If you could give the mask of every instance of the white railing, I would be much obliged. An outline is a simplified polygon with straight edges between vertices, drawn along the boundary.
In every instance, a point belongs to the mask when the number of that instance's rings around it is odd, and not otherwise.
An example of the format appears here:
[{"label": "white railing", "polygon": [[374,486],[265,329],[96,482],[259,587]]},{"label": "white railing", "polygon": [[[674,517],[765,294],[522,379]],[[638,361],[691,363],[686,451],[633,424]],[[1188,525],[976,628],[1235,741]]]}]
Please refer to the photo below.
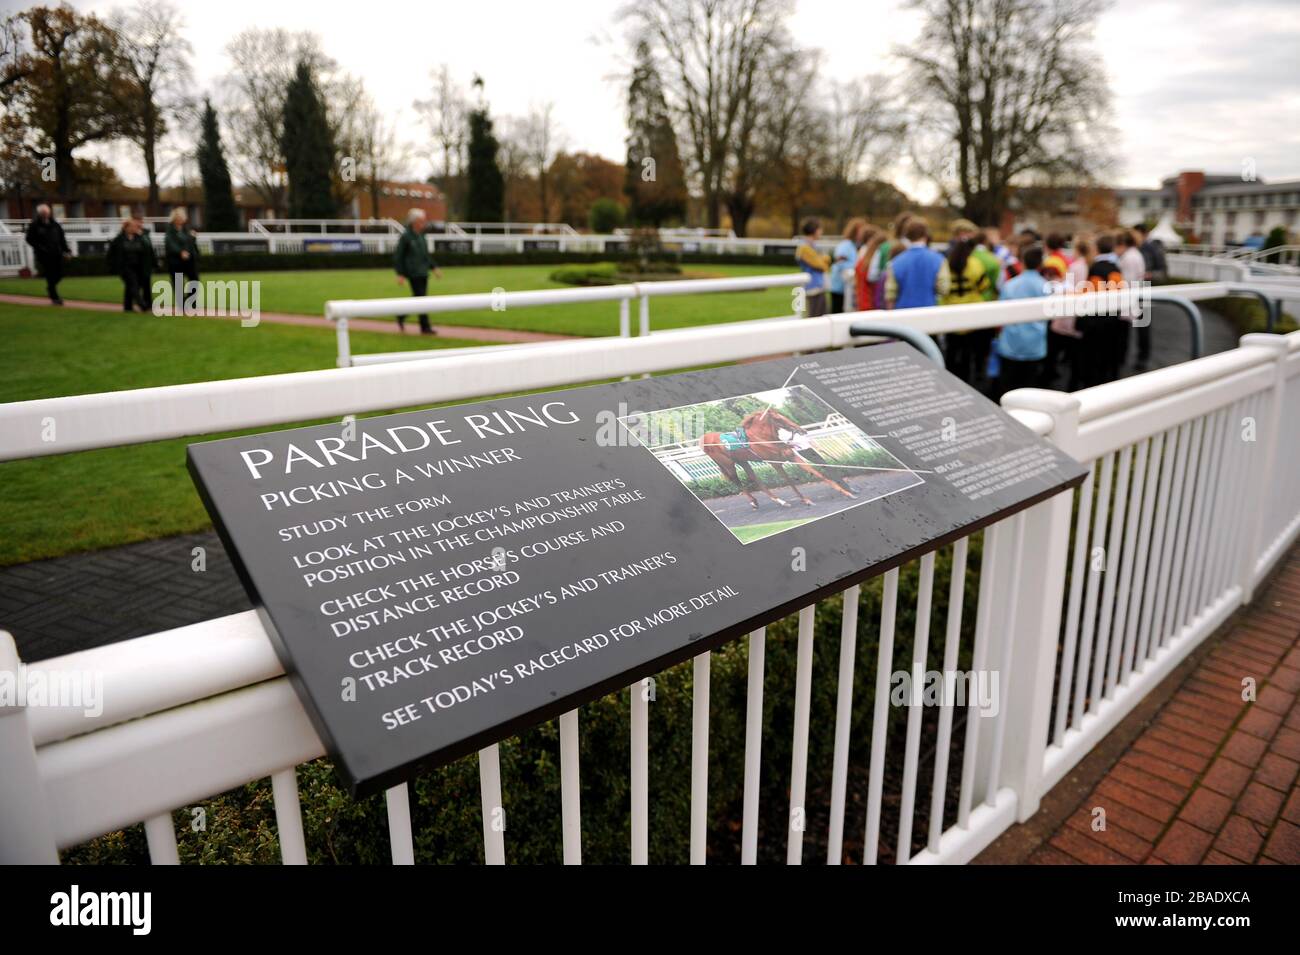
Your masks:
[{"label": "white railing", "polygon": [[448,231],[463,235],[515,236],[528,235],[578,235],[577,230],[567,223],[561,222],[479,222],[458,221],[444,223]]},{"label": "white railing", "polygon": [[[519,254],[531,252],[578,253],[588,255],[614,255],[630,253],[633,237],[628,233],[581,234],[565,223],[444,223],[445,231],[425,234],[432,254]],[[361,251],[370,254],[390,254],[405,227],[392,219],[327,220],[251,220],[245,232],[196,232],[201,253],[208,254],[218,251],[261,252],[269,254],[295,254],[303,252],[305,242],[324,239],[351,239],[361,242]],[[658,244],[668,253],[761,257],[777,255],[791,259],[800,240],[793,238],[738,238],[733,235],[713,235],[714,230],[661,230]],[[106,242],[122,227],[120,219],[60,220],[73,254],[104,254]],[[167,218],[148,218],[155,245],[162,245]],[[4,220],[5,227],[20,235],[28,220]],[[821,251],[830,252],[839,240],[825,239],[816,244]]]},{"label": "white railing", "polygon": [[23,234],[0,234],[0,273],[7,274],[15,274],[24,268],[31,268],[33,264],[31,255]]},{"label": "white railing", "polygon": [[248,232],[266,235],[308,234],[323,235],[400,235],[404,230],[404,226],[391,218],[341,219],[255,219],[248,220]]},{"label": "white railing", "polygon": [[329,301],[324,316],[336,324],[339,367],[453,357],[463,353],[461,349],[436,349],[355,355],[351,351],[349,319],[478,311],[504,312],[509,309],[615,301],[619,302],[619,336],[625,338],[631,335],[631,299],[639,299],[639,335],[651,334],[649,299],[656,297],[750,291],[806,285],[809,277],[805,272],[731,278],[632,283],[604,286],[398,298]]},{"label": "white railing", "polygon": [[[455,358],[473,349],[426,349],[356,355],[351,352],[349,319],[489,310],[497,313],[517,308],[619,301],[619,337],[631,336],[630,299],[640,298],[638,335],[652,334],[648,301],[654,297],[731,292],[802,286],[808,281],[804,272],[723,279],[651,282],[583,288],[378,299],[328,301],[325,316],[336,323],[338,367]],[[930,335],[1042,320],[1043,300],[1030,300],[972,303],[955,310],[950,306],[864,313],[859,317],[900,323]],[[1237,283],[1200,283],[1147,289],[1143,294],[1158,298],[1175,296],[1193,303],[1226,297],[1245,288]],[[1094,300],[1075,296],[1076,303],[1059,307],[1080,308]],[[1284,294],[1269,292],[1277,298]]]},{"label": "white railing", "polygon": [[[834,725],[809,726],[815,615],[835,612],[831,604],[800,611],[788,828],[782,839],[789,862],[802,859],[810,734],[833,736],[827,862],[840,862],[845,823],[851,702],[855,687],[875,686],[862,861],[873,862],[895,845],[899,862],[967,862],[1013,822],[1033,814],[1043,793],[1180,660],[1245,600],[1300,531],[1300,491],[1292,477],[1300,466],[1300,334],[1248,336],[1236,350],[1070,395],[1034,390],[1011,392],[1003,402],[1024,424],[1091,466],[1087,483],[975,534],[983,550],[978,570],[966,566],[971,537],[944,549],[952,572],[938,575],[933,550],[901,571],[917,580],[916,628],[911,638],[911,663],[925,670],[932,631],[947,671],[968,651],[974,670],[1001,674],[997,713],[941,708],[929,791],[919,791],[921,707],[908,706],[899,786],[885,782],[889,676],[908,662],[894,659],[900,570],[884,574],[879,619],[858,621],[859,586],[844,590]],[[56,850],[143,820],[153,861],[179,858],[171,811],[258,778],[271,778],[283,860],[306,861],[295,768],[324,752],[252,611],[42,662],[50,676],[90,671],[104,675],[104,712],[95,718],[52,707],[0,709],[0,858],[55,862]],[[434,376],[417,363],[351,368],[31,401],[0,406],[0,458],[21,458],[520,391],[847,345],[859,314],[737,323],[633,338],[568,341],[514,349],[486,349],[439,365]],[[741,859],[756,859],[765,634],[750,635]],[[694,659],[691,861],[705,861],[710,654]],[[647,861],[649,840],[649,704],[636,685],[631,688],[631,860]],[[564,860],[581,859],[581,815],[578,803],[580,709],[559,719]],[[479,752],[485,859],[504,862],[507,836],[489,821],[512,795],[503,789],[497,745]],[[393,862],[414,860],[408,787],[400,784],[386,794]],[[868,665],[858,664],[858,631],[875,630],[880,648]],[[946,583],[950,599],[946,621],[931,620],[932,594]],[[6,634],[0,641],[0,672],[20,665]],[[969,573],[978,574],[978,599],[963,606]],[[948,309],[986,309],[981,321],[1000,323],[992,304]],[[513,815],[511,833],[544,823]],[[48,419],[58,420],[57,442],[41,440]],[[974,621],[966,647],[962,621]]]},{"label": "white railing", "polygon": [[[113,237],[122,227],[123,217],[117,217],[99,217],[60,219],[58,221],[70,239],[77,234],[99,237]],[[6,219],[0,222],[6,231],[22,235],[31,219]],[[170,219],[164,216],[141,218],[146,225],[166,225]]]}]

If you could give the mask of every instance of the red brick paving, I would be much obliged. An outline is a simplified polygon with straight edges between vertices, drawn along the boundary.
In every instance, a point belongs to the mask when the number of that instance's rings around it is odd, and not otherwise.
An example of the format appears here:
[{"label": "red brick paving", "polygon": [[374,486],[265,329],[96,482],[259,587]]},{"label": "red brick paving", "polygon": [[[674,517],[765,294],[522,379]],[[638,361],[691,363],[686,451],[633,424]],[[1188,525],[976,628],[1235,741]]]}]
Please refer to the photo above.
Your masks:
[{"label": "red brick paving", "polygon": [[[1300,864],[1300,561],[1300,551],[1296,549],[1219,646],[1212,650],[1062,826],[1029,857],[1033,864]],[[1255,680],[1256,698],[1250,702],[1242,700],[1244,678]],[[1104,810],[1104,829],[1097,829],[1097,807]]]}]

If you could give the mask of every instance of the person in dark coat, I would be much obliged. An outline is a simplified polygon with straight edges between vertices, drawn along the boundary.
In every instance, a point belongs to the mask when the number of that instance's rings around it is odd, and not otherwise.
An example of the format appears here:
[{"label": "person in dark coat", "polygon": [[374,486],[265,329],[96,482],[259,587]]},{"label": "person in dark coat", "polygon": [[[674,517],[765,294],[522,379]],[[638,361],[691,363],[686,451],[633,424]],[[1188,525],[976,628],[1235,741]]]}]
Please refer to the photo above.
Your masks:
[{"label": "person in dark coat", "polygon": [[110,271],[118,275],[123,283],[123,311],[131,312],[137,304],[142,312],[150,310],[149,293],[149,280],[155,264],[155,256],[151,240],[144,234],[142,221],[132,218],[124,221],[122,229],[109,245],[108,262]]},{"label": "person in dark coat", "polygon": [[186,285],[190,282],[199,282],[198,261],[199,252],[195,233],[188,225],[188,216],[185,208],[174,209],[165,237],[164,249],[166,269],[175,287],[175,306],[178,311],[182,309]]},{"label": "person in dark coat", "polygon": [[[431,269],[436,277],[441,278],[441,272],[433,262],[429,252],[425,232],[426,215],[422,209],[414,208],[407,215],[408,226],[397,243],[394,254],[394,267],[400,284],[409,283],[413,297],[422,297],[427,294],[428,278]],[[436,330],[431,327],[427,314],[419,314],[421,334],[436,334]],[[404,332],[406,315],[398,315],[397,320],[400,330]]]},{"label": "person in dark coat", "polygon": [[25,241],[32,247],[41,274],[45,280],[49,297],[54,305],[64,305],[58,293],[57,287],[63,275],[63,263],[71,254],[62,226],[54,219],[50,206],[43,203],[37,207],[36,214],[25,230]]},{"label": "person in dark coat", "polygon": [[142,310],[150,311],[151,299],[151,278],[158,265],[157,255],[153,243],[151,230],[147,230],[141,217],[135,215],[134,219],[136,236],[140,249],[136,278]]}]

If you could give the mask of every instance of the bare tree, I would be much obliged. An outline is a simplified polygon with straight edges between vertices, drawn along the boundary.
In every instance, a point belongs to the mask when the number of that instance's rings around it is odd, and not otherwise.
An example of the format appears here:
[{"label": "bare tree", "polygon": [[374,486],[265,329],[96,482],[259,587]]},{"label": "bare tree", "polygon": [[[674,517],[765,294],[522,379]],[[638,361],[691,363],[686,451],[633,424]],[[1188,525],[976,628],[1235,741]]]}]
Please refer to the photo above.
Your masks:
[{"label": "bare tree", "polygon": [[23,57],[28,51],[26,22],[21,14],[15,13],[5,16],[0,22],[0,106],[7,105],[11,90],[28,75],[29,66]]},{"label": "bare tree", "polygon": [[740,209],[751,193],[753,135],[761,120],[756,99],[771,80],[763,72],[774,51],[783,44],[785,21],[791,10],[789,0],[640,0],[624,9],[624,16],[632,23],[633,43],[648,42],[664,82],[665,97],[687,144],[692,171],[704,200],[709,227],[720,225],[722,204],[730,191],[735,209]]},{"label": "bare tree", "polygon": [[831,191],[832,208],[841,225],[848,216],[854,184],[877,176],[884,165],[896,153],[906,125],[885,77],[869,76],[855,81],[833,84],[831,88],[831,106],[824,114],[825,132],[825,172]]},{"label": "bare tree", "polygon": [[444,64],[431,71],[432,89],[429,99],[416,100],[413,105],[418,115],[423,119],[430,134],[435,153],[441,153],[441,178],[439,184],[449,203],[455,190],[453,179],[463,174],[464,155],[467,139],[469,105],[465,91],[455,80],[448,66]]},{"label": "bare tree", "polygon": [[920,169],[976,223],[994,224],[1005,206],[1013,183],[1027,176],[1085,181],[1105,167],[1109,128],[1103,123],[1109,92],[1095,54],[1090,51],[1093,24],[1104,5],[1086,0],[908,0],[925,18],[917,43],[897,52],[910,67],[915,113],[911,120],[913,154]]},{"label": "bare tree", "polygon": [[184,116],[191,105],[189,92],[193,82],[189,59],[193,51],[187,40],[182,36],[183,20],[177,8],[162,0],[142,0],[133,11],[114,13],[112,26],[121,39],[121,67],[128,81],[122,110],[127,122],[124,134],[140,148],[148,180],[148,214],[160,215],[158,144],[168,130],[168,120]]},{"label": "bare tree", "polygon": [[358,132],[357,149],[357,179],[370,198],[370,217],[378,218],[382,183],[396,178],[405,171],[410,158],[410,147],[400,139],[396,122],[389,119],[368,94],[364,94],[358,102],[354,115]]},{"label": "bare tree", "polygon": [[225,47],[234,67],[224,81],[225,97],[223,116],[230,132],[231,162],[239,177],[258,193],[264,203],[281,213],[286,209],[287,195],[281,139],[285,95],[298,62],[307,62],[325,86],[336,65],[322,53],[318,37],[309,33],[295,33],[277,28],[245,30],[235,36]]},{"label": "bare tree", "polygon": [[758,160],[762,170],[758,191],[760,197],[788,210],[792,234],[797,234],[801,212],[825,166],[825,123],[821,112],[810,107],[811,91],[816,78],[815,63],[793,50],[786,50],[773,59],[759,138]]},{"label": "bare tree", "polygon": [[520,217],[520,190],[529,168],[529,157],[526,145],[527,121],[514,117],[503,117],[494,124],[498,144],[497,161],[505,186],[504,208],[506,221],[517,221]]},{"label": "bare tree", "polygon": [[521,146],[527,165],[538,182],[540,214],[543,221],[549,220],[548,171],[562,145],[562,134],[554,118],[554,103],[549,101],[540,105],[534,105],[519,126],[518,132]]}]

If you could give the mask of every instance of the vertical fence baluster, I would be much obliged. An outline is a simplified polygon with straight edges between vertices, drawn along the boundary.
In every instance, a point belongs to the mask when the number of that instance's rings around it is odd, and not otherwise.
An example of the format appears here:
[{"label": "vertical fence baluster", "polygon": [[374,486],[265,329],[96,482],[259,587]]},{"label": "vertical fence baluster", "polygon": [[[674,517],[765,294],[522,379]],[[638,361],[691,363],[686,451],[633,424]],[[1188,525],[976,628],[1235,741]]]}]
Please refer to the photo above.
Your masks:
[{"label": "vertical fence baluster", "polygon": [[1165,526],[1165,531],[1160,576],[1153,618],[1149,652],[1152,657],[1163,646],[1166,635],[1165,611],[1170,599],[1174,585],[1173,570],[1178,554],[1176,547],[1178,525],[1177,517],[1181,509],[1185,469],[1191,432],[1190,423],[1183,423],[1177,433],[1177,451],[1168,494],[1169,506],[1164,516],[1165,523],[1161,525],[1161,514],[1157,519],[1157,526]]},{"label": "vertical fence baluster", "polygon": [[949,755],[955,702],[948,694],[949,682],[956,673],[959,654],[968,542],[969,538],[962,538],[953,545],[947,624],[942,672],[944,691],[939,718],[930,814],[928,848],[932,852],[938,851],[943,829],[943,814],[947,786]]},{"label": "vertical fence baluster", "polygon": [[631,762],[630,774],[631,824],[631,863],[637,865],[648,864],[648,701],[644,693],[649,681],[643,680],[630,687],[630,708]]},{"label": "vertical fence baluster", "polygon": [[706,652],[696,656],[693,661],[691,803],[690,842],[690,860],[692,865],[703,865],[706,861],[706,852],[708,809],[709,704],[710,694],[710,653]]},{"label": "vertical fence baluster", "polygon": [[1194,616],[1207,609],[1212,601],[1212,580],[1218,556],[1222,549],[1221,524],[1227,477],[1226,446],[1228,424],[1231,408],[1219,409],[1215,430],[1214,449],[1211,457],[1210,494],[1202,528],[1200,555],[1192,602]]},{"label": "vertical fence baluster", "polygon": [[1209,506],[1211,490],[1210,475],[1216,416],[1212,414],[1201,417],[1202,427],[1201,437],[1196,450],[1199,455],[1195,475],[1194,494],[1189,515],[1189,529],[1184,562],[1183,577],[1178,608],[1174,622],[1175,631],[1183,629],[1196,613],[1194,601],[1200,558],[1205,513]]},{"label": "vertical fence baluster", "polygon": [[898,837],[896,848],[896,863],[903,864],[911,858],[911,842],[919,761],[920,732],[923,715],[922,695],[927,659],[935,558],[935,551],[921,556],[911,672],[911,683],[908,702],[906,736]]},{"label": "vertical fence baluster", "polygon": [[1253,442],[1244,441],[1244,433],[1245,419],[1254,417],[1259,395],[1252,395],[1240,401],[1236,419],[1230,423],[1237,437],[1232,443],[1237,452],[1234,456],[1236,463],[1227,519],[1227,536],[1223,561],[1219,576],[1219,591],[1224,592],[1238,583],[1239,550],[1249,506],[1247,491],[1251,474]]},{"label": "vertical fence baluster", "polygon": [[393,865],[414,865],[414,853],[407,782],[387,789],[385,796],[390,842],[390,852]]},{"label": "vertical fence baluster", "polygon": [[504,836],[505,820],[498,744],[494,744],[479,751],[480,789],[483,823],[485,862],[489,865],[505,865]]},{"label": "vertical fence baluster", "polygon": [[1079,491],[1074,538],[1074,545],[1061,671],[1055,713],[1054,743],[1061,746],[1070,710],[1071,690],[1075,666],[1083,587],[1088,565],[1088,535],[1097,463],[1093,462]]},{"label": "vertical fence baluster", "polygon": [[1146,474],[1146,466],[1150,440],[1146,439],[1138,443],[1132,469],[1133,473],[1115,603],[1115,611],[1107,676],[1108,692],[1112,693],[1119,682],[1121,661],[1124,654],[1130,591],[1134,575],[1134,558],[1139,530],[1138,524]]},{"label": "vertical fence baluster", "polygon": [[869,765],[867,820],[864,844],[864,864],[873,865],[877,863],[883,786],[884,763],[889,713],[889,693],[895,628],[899,570],[896,568],[886,572],[883,579],[877,665],[873,703],[872,737]]},{"label": "vertical fence baluster", "polygon": [[1166,611],[1164,644],[1176,637],[1181,628],[1181,609],[1184,605],[1186,592],[1187,554],[1188,537],[1198,488],[1198,476],[1204,419],[1198,418],[1192,422],[1189,441],[1188,454],[1175,548],[1173,552],[1174,566],[1171,579],[1169,601]]},{"label": "vertical fence baluster", "polygon": [[1147,580],[1148,593],[1143,605],[1135,667],[1141,669],[1149,658],[1151,648],[1158,645],[1158,632],[1160,617],[1155,611],[1162,598],[1169,559],[1167,553],[1172,537],[1168,523],[1171,500],[1172,475],[1176,469],[1180,432],[1177,428],[1166,431],[1153,532],[1154,543]]},{"label": "vertical fence baluster", "polygon": [[787,864],[801,864],[803,839],[807,819],[806,802],[806,785],[815,611],[815,606],[807,606],[799,612],[796,684],[791,768],[790,805],[788,823]]},{"label": "vertical fence baluster", "polygon": [[1146,593],[1148,561],[1153,533],[1152,514],[1155,503],[1164,439],[1163,433],[1155,436],[1149,440],[1149,453],[1139,525],[1139,539],[1124,638],[1124,657],[1120,678],[1121,685],[1126,683],[1133,670],[1140,623],[1140,612]]},{"label": "vertical fence baluster", "polygon": [[171,812],[163,812],[144,821],[144,828],[151,865],[179,865],[178,847]]},{"label": "vertical fence baluster", "polygon": [[833,759],[831,803],[827,855],[827,863],[831,865],[839,864],[842,857],[842,849],[852,708],[853,683],[856,655],[856,636],[860,587],[855,585],[844,591],[843,602]]},{"label": "vertical fence baluster", "polygon": [[[980,569],[980,579],[972,664],[972,671],[978,675],[986,670],[993,610],[996,563],[994,558],[1003,530],[1003,523],[998,523],[986,529],[983,536]],[[971,697],[967,707],[966,735],[964,743],[962,778],[958,806],[957,825],[964,829],[968,829],[976,782],[976,763],[979,750],[979,702],[977,693]]]},{"label": "vertical fence baluster", "polygon": [[1118,463],[1118,479],[1112,506],[1106,540],[1104,541],[1102,597],[1092,681],[1092,695],[1094,706],[1102,699],[1105,683],[1109,649],[1114,642],[1112,630],[1115,593],[1121,564],[1119,557],[1121,551],[1132,463],[1132,446],[1125,446],[1121,451]]},{"label": "vertical fence baluster", "polygon": [[563,860],[566,865],[581,865],[580,755],[579,720],[578,710],[574,709],[559,716]]},{"label": "vertical fence baluster", "polygon": [[[1093,639],[1096,627],[1098,592],[1102,572],[1095,569],[1096,557],[1089,551],[1082,640],[1079,652],[1078,674],[1073,705],[1073,722],[1077,727],[1082,719],[1088,687],[1089,668],[1092,660]],[[1094,546],[1100,546],[1103,551],[1101,558],[1105,560],[1105,533],[1111,498],[1111,484],[1114,461],[1112,453],[1107,453],[1100,464],[1100,484],[1094,506],[1094,522],[1091,540]]]},{"label": "vertical fence baluster", "polygon": [[[1012,571],[1008,586],[1008,598],[1001,650],[999,689],[1000,695],[997,723],[993,737],[993,747],[989,763],[989,774],[985,803],[991,807],[995,807],[1001,779],[1002,756],[1005,746],[1008,722],[1008,709],[1006,705],[1011,677],[1016,642],[1010,637],[1014,633],[1016,613],[1018,606],[1020,575]],[[1013,518],[1013,554],[1010,567],[1017,568],[1022,567],[1026,512],[1022,511]]]},{"label": "vertical fence baluster", "polygon": [[1247,396],[1236,403],[1229,413],[1225,444],[1225,455],[1229,460],[1228,476],[1222,522],[1222,550],[1214,578],[1214,592],[1222,597],[1236,582],[1234,576],[1233,549],[1240,527],[1246,476],[1249,458],[1247,444],[1244,440],[1244,421],[1249,412],[1252,398]]},{"label": "vertical fence baluster", "polygon": [[271,775],[278,838],[283,865],[306,865],[307,861],[295,767],[291,767]]},{"label": "vertical fence baluster", "polygon": [[763,696],[765,641],[765,627],[752,632],[749,637],[746,709],[742,838],[742,864],[751,865],[756,863],[763,716]]}]

